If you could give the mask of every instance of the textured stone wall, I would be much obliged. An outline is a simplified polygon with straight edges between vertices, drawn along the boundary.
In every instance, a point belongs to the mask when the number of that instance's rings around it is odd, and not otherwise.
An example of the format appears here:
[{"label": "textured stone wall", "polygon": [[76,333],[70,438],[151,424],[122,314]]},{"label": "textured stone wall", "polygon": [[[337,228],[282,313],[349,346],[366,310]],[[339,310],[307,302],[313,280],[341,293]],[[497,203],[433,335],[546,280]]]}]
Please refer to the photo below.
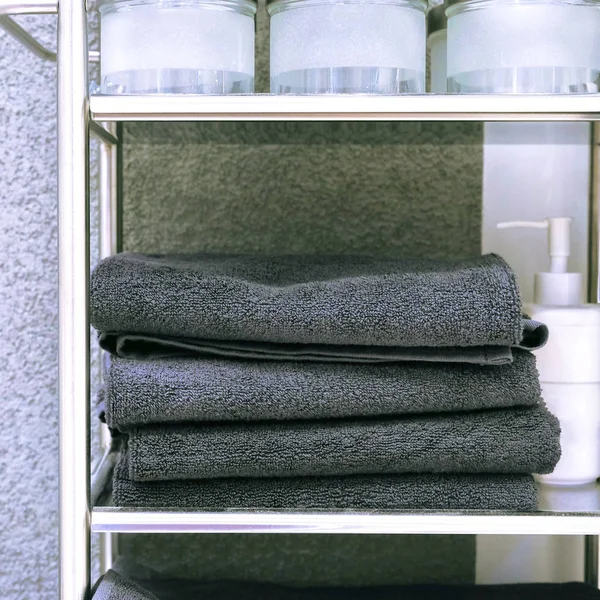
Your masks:
[{"label": "textured stone wall", "polygon": [[[32,56],[4,33],[0,32],[0,244],[2,256],[0,274],[0,330],[5,341],[1,346],[0,374],[3,402],[3,431],[0,437],[0,585],[2,598],[8,600],[57,596],[57,525],[57,474],[58,470],[57,429],[57,338],[56,181],[56,122],[55,67]],[[54,18],[27,19],[28,27],[47,43],[53,46],[55,35]]]}]

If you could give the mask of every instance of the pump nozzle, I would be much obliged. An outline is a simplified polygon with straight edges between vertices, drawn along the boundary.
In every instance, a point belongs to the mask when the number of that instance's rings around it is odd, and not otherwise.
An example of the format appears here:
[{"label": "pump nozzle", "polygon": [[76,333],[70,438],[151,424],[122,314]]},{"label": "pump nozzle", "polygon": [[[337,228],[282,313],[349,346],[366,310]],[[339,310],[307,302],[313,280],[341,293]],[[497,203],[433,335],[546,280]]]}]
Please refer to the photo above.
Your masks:
[{"label": "pump nozzle", "polygon": [[500,229],[520,227],[527,228],[539,228],[548,229],[548,249],[550,257],[550,273],[567,273],[568,258],[570,255],[570,247],[571,227],[572,219],[567,217],[557,217],[555,218],[548,218],[542,221],[517,221],[500,223],[496,226]]},{"label": "pump nozzle", "polygon": [[520,227],[530,228],[548,229],[548,250],[550,257],[550,271],[546,273],[537,273],[535,277],[535,289],[536,303],[551,305],[576,305],[582,302],[582,275],[578,273],[568,273],[567,268],[570,251],[571,224],[573,219],[566,217],[555,217],[539,221],[520,221],[497,223],[497,229],[503,229]]}]

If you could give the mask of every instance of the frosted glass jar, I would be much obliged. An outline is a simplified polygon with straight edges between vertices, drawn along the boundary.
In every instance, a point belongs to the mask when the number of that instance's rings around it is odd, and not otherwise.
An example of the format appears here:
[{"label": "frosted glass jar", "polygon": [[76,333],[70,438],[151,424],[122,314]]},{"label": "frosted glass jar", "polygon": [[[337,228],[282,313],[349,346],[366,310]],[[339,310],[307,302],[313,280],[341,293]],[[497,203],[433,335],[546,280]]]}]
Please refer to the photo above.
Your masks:
[{"label": "frosted glass jar", "polygon": [[252,93],[254,89],[254,44],[256,3],[250,0],[104,0],[98,5],[101,16],[101,89],[104,94],[142,94],[165,93],[210,94]]},{"label": "frosted glass jar", "polygon": [[447,28],[446,5],[440,5],[431,9],[427,15],[427,44],[430,60],[430,68],[429,91],[433,93],[447,93]]},{"label": "frosted glass jar", "polygon": [[277,94],[384,94],[421,93],[425,91],[426,32],[426,3],[422,0],[268,0],[267,8],[271,18],[270,37],[271,92]]},{"label": "frosted glass jar", "polygon": [[448,9],[448,82],[450,91],[468,93],[581,93],[598,91],[600,72],[600,0],[450,0],[451,5]]}]

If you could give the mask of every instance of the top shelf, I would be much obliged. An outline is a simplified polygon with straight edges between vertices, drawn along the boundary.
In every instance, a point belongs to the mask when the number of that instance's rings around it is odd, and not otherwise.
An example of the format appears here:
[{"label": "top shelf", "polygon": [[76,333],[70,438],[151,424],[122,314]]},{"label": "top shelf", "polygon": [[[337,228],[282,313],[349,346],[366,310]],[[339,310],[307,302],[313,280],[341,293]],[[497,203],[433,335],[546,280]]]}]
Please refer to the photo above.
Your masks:
[{"label": "top shelf", "polygon": [[256,94],[252,95],[221,96],[183,95],[109,96],[97,95],[90,98],[91,118],[96,121],[361,121],[600,121],[600,94],[564,95],[441,95],[434,94],[395,96],[337,96],[333,95],[313,96],[280,96]]}]

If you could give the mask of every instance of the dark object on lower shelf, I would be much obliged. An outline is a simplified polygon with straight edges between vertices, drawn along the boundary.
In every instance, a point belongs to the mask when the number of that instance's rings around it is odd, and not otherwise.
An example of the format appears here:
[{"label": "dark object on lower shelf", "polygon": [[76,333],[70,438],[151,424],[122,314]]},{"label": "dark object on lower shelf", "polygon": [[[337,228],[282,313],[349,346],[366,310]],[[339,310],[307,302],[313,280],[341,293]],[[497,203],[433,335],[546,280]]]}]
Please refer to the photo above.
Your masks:
[{"label": "dark object on lower shelf", "polygon": [[293,588],[270,584],[249,583],[243,582],[207,583],[188,581],[162,580],[137,580],[140,586],[110,570],[96,586],[92,600],[278,600],[596,600],[600,598],[600,591],[583,583],[503,585],[493,586],[458,586],[426,585],[350,588]]},{"label": "dark object on lower shelf", "polygon": [[538,504],[537,486],[531,475],[485,475],[415,474],[371,476],[193,480],[183,481],[136,482],[129,480],[126,454],[116,466],[113,483],[113,498],[115,506],[158,508],[196,508],[210,510],[234,509],[297,510],[359,509],[372,510],[402,510],[406,509],[535,511]]},{"label": "dark object on lower shelf", "polygon": [[[114,570],[110,570],[97,581],[91,592],[91,596],[92,600],[160,600],[153,594],[143,588],[131,580],[121,575]],[[175,598],[180,596],[177,591],[174,597],[170,591],[168,596],[163,595],[163,598],[167,597]],[[169,589],[173,589],[173,585],[171,582]]]}]

